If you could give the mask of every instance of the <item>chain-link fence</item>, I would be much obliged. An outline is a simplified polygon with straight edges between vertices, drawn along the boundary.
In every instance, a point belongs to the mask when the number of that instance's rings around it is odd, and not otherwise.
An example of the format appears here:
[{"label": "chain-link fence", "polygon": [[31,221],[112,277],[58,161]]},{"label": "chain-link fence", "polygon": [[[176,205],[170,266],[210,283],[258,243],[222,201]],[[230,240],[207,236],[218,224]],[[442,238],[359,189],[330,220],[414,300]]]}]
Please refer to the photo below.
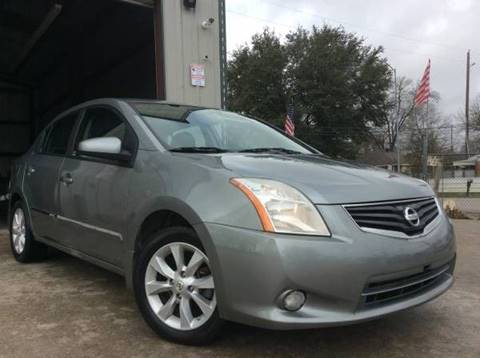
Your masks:
[{"label": "chain-link fence", "polygon": [[[407,157],[402,159],[401,166],[401,172],[408,175],[422,179],[426,179],[441,200],[448,213],[455,218],[463,218],[480,219],[480,154],[428,154],[426,177],[420,154],[410,156],[410,162]],[[391,166],[391,170],[396,170],[396,166]]]},{"label": "chain-link fence", "polygon": [[444,154],[440,155],[429,155],[428,160],[428,181],[452,216],[460,218],[465,217],[475,219],[480,219],[480,155],[477,154],[473,155]]}]

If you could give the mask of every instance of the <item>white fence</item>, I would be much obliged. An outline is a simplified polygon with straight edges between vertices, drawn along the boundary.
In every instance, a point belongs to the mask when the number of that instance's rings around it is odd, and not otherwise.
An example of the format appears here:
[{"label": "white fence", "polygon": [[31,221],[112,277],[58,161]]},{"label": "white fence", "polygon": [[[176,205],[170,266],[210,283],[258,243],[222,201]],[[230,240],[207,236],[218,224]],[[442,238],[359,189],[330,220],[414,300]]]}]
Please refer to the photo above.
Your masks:
[{"label": "white fence", "polygon": [[[467,190],[467,184],[469,180],[472,180],[472,183],[470,187],[470,193],[480,193],[480,177],[467,177],[463,178],[440,178],[438,184],[438,193],[462,193],[466,194]],[[435,180],[430,178],[429,183],[435,189]]]}]

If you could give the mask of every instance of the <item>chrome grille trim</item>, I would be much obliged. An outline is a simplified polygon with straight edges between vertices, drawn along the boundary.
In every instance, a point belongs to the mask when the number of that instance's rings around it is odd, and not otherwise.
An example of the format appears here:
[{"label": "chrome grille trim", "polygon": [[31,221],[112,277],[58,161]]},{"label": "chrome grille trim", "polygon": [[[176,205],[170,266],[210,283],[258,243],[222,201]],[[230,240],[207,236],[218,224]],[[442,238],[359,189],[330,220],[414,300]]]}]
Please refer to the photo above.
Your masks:
[{"label": "chrome grille trim", "polygon": [[442,268],[438,271],[433,273],[433,274],[428,276],[415,279],[407,283],[392,287],[377,289],[369,289],[363,292],[361,296],[365,296],[376,295],[382,293],[391,292],[393,291],[402,289],[422,283],[436,278],[446,272],[446,271],[451,267],[447,266]]},{"label": "chrome grille trim", "polygon": [[452,277],[455,259],[440,267],[432,269],[427,265],[422,272],[404,277],[378,282],[371,282],[367,284],[361,295],[361,307],[366,309],[396,302],[426,292]]},{"label": "chrome grille trim", "polygon": [[[351,204],[346,204],[342,205],[345,211],[360,230],[367,232],[386,236],[390,236],[407,239],[419,238],[426,235],[430,232],[440,223],[441,217],[441,209],[438,202],[435,197],[424,197],[419,198],[399,200]],[[407,206],[416,208],[421,218],[421,225],[417,227],[410,227],[403,215],[403,211]]]}]

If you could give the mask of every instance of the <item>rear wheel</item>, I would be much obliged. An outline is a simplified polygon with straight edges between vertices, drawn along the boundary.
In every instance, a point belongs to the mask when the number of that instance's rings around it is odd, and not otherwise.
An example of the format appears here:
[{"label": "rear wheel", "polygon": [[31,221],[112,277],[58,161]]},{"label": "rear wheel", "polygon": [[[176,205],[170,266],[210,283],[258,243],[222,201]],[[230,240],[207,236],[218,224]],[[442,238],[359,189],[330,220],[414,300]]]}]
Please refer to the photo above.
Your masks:
[{"label": "rear wheel", "polygon": [[10,239],[12,254],[18,262],[26,263],[43,259],[47,256],[48,248],[43,244],[36,241],[35,240],[31,231],[24,204],[20,200],[13,205],[10,226]]},{"label": "rear wheel", "polygon": [[208,257],[200,244],[194,231],[187,228],[179,227],[166,229],[153,235],[151,239],[136,261],[134,280],[134,286],[137,303],[147,323],[160,335],[170,340],[181,343],[198,345],[208,343],[216,337],[223,323],[218,314],[214,281]]}]

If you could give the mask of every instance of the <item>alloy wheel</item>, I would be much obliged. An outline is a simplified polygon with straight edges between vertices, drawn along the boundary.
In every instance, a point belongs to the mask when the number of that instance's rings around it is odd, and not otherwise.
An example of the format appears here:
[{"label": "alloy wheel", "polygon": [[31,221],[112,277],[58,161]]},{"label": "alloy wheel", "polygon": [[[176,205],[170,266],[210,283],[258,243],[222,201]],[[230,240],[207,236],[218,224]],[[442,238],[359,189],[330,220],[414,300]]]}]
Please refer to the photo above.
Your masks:
[{"label": "alloy wheel", "polygon": [[12,236],[13,246],[15,251],[18,255],[22,254],[25,248],[26,236],[26,229],[25,216],[23,211],[21,208],[17,208],[14,213],[12,223]]},{"label": "alloy wheel", "polygon": [[216,300],[214,283],[207,256],[195,246],[181,242],[174,242],[166,245],[157,250],[151,258],[147,267],[145,275],[145,290],[150,307],[155,314],[163,323],[172,328],[183,331],[196,329],[207,322],[216,309]]}]

